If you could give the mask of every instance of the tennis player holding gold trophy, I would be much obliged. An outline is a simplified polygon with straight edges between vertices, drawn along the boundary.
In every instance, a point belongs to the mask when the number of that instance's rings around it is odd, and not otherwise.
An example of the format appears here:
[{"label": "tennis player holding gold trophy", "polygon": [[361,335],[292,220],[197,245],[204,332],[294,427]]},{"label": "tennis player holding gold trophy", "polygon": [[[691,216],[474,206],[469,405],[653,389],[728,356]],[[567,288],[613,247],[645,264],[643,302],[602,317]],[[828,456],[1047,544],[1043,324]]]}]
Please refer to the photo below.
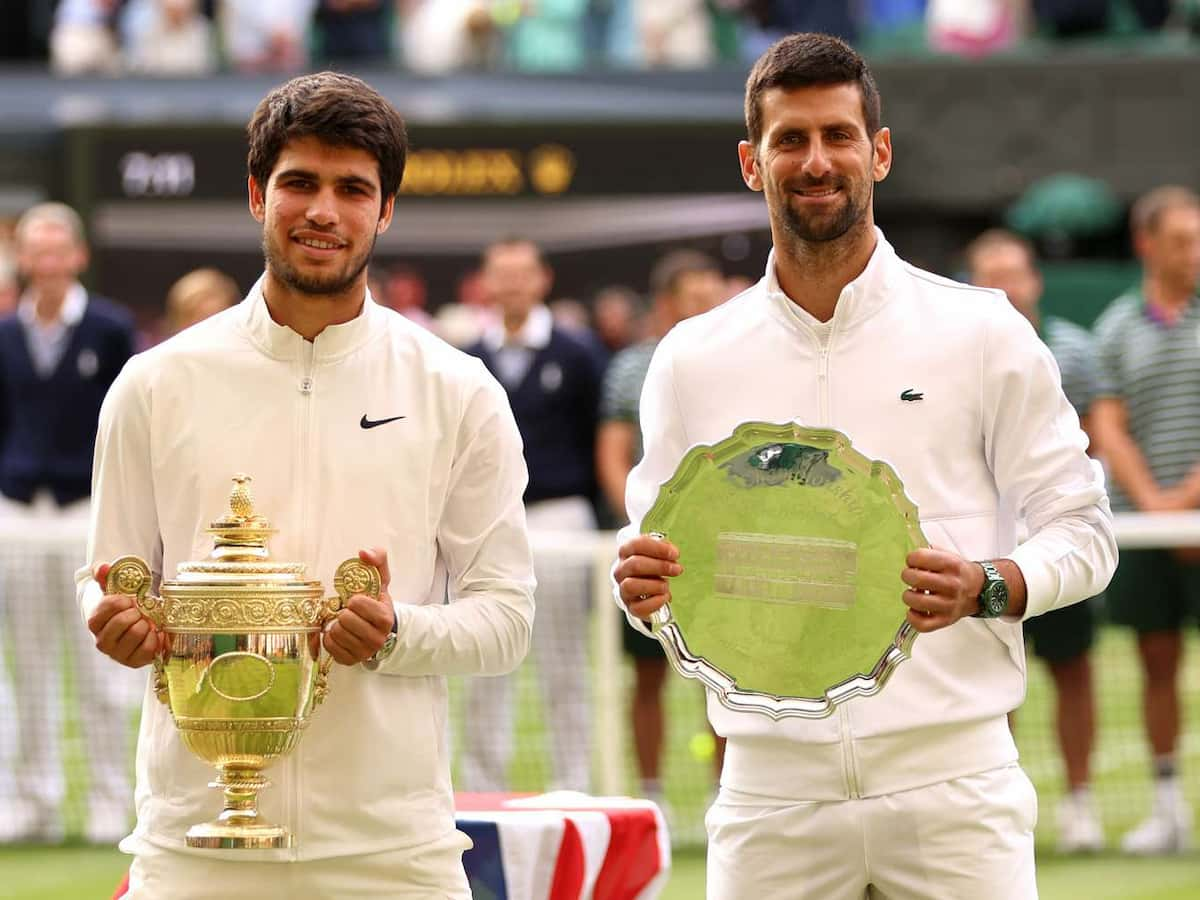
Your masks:
[{"label": "tennis player holding gold trophy", "polygon": [[224,791],[224,810],[213,820],[191,826],[185,838],[189,847],[232,849],[293,847],[294,837],[286,828],[264,820],[257,810],[258,792],[270,784],[262,771],[295,748],[314,709],[324,700],[332,657],[321,651],[321,631],[353,593],[380,596],[380,571],[356,558],[343,561],[334,575],[335,596],[326,598],[321,582],[305,580],[305,564],[271,560],[267,540],[277,531],[254,508],[247,475],[236,475],[227,513],[206,530],[214,536],[214,548],[206,560],[180,563],[176,579],[162,581],[159,597],[151,595],[151,571],[144,560],[128,555],[113,562],[107,578],[111,590],[135,597],[138,608],[166,635],[154,664],[155,693],[171,712],[184,744],[198,757],[216,767],[219,773],[210,785]]}]

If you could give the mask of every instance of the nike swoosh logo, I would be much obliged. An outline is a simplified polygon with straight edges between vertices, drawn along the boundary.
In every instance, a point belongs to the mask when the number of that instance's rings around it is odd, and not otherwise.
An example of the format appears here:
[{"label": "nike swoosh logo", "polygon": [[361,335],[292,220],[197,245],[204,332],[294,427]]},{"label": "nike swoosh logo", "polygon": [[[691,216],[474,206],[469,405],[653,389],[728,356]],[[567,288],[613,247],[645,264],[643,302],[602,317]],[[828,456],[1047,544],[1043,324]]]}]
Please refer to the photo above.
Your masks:
[{"label": "nike swoosh logo", "polygon": [[376,420],[369,420],[364,413],[359,422],[361,429],[370,429],[391,422],[406,418],[404,415]]}]

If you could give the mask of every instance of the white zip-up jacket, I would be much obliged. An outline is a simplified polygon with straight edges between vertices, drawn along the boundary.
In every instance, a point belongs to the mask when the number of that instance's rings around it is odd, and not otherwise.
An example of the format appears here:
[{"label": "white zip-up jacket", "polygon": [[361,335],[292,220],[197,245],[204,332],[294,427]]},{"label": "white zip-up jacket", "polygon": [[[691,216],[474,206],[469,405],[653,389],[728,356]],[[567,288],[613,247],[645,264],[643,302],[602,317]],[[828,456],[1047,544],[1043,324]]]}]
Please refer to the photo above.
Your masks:
[{"label": "white zip-up jacket", "polygon": [[[311,343],[271,319],[257,284],[244,302],[131,359],[114,384],[102,408],[96,449],[88,565],[78,576],[85,619],[102,596],[89,567],[125,554],[142,555],[158,577],[174,578],[180,562],[205,558],[213,547],[205,528],[226,511],[234,473],[250,474],[256,509],[279,531],[269,542],[273,560],[306,563],[306,578],[321,581],[330,597],[336,565],[372,545],[386,548],[399,629],[396,648],[377,670],[333,665],[326,701],[315,711],[296,749],[266,771],[273,784],[259,795],[262,815],[294,831],[295,850],[255,852],[255,859],[309,859],[402,848],[440,839],[455,828],[446,736],[448,674],[504,674],[517,666],[527,651],[532,625],[534,580],[521,499],[527,478],[520,439],[503,391],[480,363],[367,297],[358,318],[326,329]],[[183,851],[186,828],[217,815],[222,795],[207,786],[215,771],[183,746],[167,707],[146,691],[137,752],[137,829],[122,847],[136,852],[139,840]],[[200,850],[204,854],[245,860],[245,852]]]},{"label": "white zip-up jacket", "polygon": [[[968,287],[907,265],[877,231],[877,247],[864,273],[841,291],[826,346],[777,285],[772,257],[761,282],[707,314],[682,322],[658,345],[644,385],[640,410],[646,453],[627,481],[627,505],[632,522],[621,539],[640,532],[639,523],[689,447],[722,441],[743,421],[792,422],[842,431],[865,456],[890,463],[916,506],[928,542],[971,559],[1012,558],[1028,584],[1028,617],[1095,595],[1108,584],[1117,555],[1101,468],[1085,455],[1086,439],[1060,387],[1059,372],[1049,352],[1000,292]],[[796,800],[829,801],[905,790],[1010,764],[1018,755],[1005,718],[1025,697],[1025,659],[1020,621],[966,618],[945,629],[916,637],[912,659],[900,665],[880,694],[845,702],[828,719],[773,721],[759,714],[731,712],[709,694],[708,713],[716,732],[729,738],[722,785],[742,792]],[[1025,522],[1030,537],[1018,546],[1015,522]],[[907,612],[897,591],[897,627]],[[901,400],[904,391],[922,395],[919,401]]]}]

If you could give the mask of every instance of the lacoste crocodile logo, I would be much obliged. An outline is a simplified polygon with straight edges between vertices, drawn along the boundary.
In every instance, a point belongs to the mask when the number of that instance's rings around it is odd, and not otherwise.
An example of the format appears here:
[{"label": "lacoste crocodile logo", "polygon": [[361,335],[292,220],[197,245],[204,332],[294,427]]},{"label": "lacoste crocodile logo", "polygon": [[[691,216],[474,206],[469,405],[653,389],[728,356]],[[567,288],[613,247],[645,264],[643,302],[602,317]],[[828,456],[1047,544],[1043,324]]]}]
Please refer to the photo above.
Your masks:
[{"label": "lacoste crocodile logo", "polygon": [[916,391],[911,388],[903,390],[900,395],[900,400],[912,402],[922,400],[924,396],[923,392]]},{"label": "lacoste crocodile logo", "polygon": [[364,413],[360,421],[360,426],[363,430],[372,428],[395,421],[406,418],[404,415],[376,420],[369,420]]}]

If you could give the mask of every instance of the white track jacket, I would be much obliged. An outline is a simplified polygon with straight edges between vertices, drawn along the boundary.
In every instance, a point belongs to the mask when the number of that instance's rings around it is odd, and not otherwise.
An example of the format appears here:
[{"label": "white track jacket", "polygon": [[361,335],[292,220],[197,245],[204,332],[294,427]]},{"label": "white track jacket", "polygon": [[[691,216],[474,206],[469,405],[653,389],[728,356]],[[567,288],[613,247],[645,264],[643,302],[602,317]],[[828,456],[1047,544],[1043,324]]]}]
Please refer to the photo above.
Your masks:
[{"label": "white track jacket", "polygon": [[[891,464],[917,508],[928,542],[971,559],[1012,558],[1028,584],[1028,617],[1101,592],[1115,568],[1117,554],[1101,467],[1085,455],[1086,438],[1061,389],[1058,368],[1034,331],[999,292],[972,288],[905,264],[877,231],[878,245],[865,271],[841,292],[825,349],[778,287],[772,257],[763,280],[719,308],[677,325],[657,347],[640,400],[645,456],[628,479],[627,504],[632,522],[621,538],[638,533],[640,521],[690,446],[721,441],[742,421],[790,422],[842,431],[865,456]],[[730,712],[710,693],[707,712],[716,731],[729,739],[722,784],[737,791],[800,801],[831,801],[906,790],[1012,763],[1018,756],[1005,716],[1024,700],[1026,662],[1020,621],[966,618],[943,630],[916,637],[912,659],[902,663],[879,695],[848,701],[826,719],[773,721],[759,714]],[[1029,538],[1017,546],[1016,521],[1028,526]],[[897,592],[897,626],[907,610]],[[901,400],[904,391],[922,395],[920,401]]]},{"label": "white track jacket", "polygon": [[[179,562],[205,558],[213,547],[206,527],[225,512],[234,473],[250,474],[256,509],[280,532],[269,542],[273,560],[306,563],[306,578],[321,581],[331,597],[334,568],[361,549],[380,545],[388,551],[392,599],[398,614],[398,644],[377,671],[334,664],[325,702],[315,710],[296,751],[265,770],[273,784],[259,795],[263,816],[294,831],[295,850],[254,852],[254,859],[309,859],[403,848],[439,839],[455,829],[446,734],[448,674],[502,674],[515,668],[527,652],[533,616],[533,575],[521,497],[527,480],[520,439],[503,391],[480,363],[368,298],[357,319],[325,329],[312,343],[272,321],[257,284],[242,303],[131,359],[114,384],[102,408],[95,456],[92,524],[86,569],[79,570],[80,600],[85,618],[101,597],[89,566],[129,553],[144,557],[158,577],[174,578]],[[137,829],[122,847],[135,853],[140,841],[182,851],[188,826],[213,818],[221,808],[221,793],[206,786],[215,771],[186,750],[165,707],[147,690],[137,750]],[[246,851],[198,850],[203,854],[246,860]]]}]

